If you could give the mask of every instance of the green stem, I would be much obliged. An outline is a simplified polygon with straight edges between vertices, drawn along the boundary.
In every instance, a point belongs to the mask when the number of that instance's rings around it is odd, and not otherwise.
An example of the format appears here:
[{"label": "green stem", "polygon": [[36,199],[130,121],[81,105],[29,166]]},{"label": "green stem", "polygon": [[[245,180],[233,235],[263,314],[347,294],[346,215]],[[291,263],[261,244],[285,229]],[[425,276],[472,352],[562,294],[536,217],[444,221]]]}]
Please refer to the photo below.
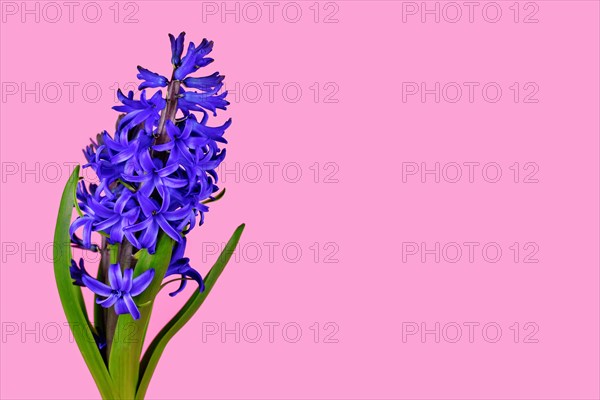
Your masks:
[{"label": "green stem", "polygon": [[[119,316],[115,313],[114,308],[107,309],[107,318],[106,320],[107,332],[112,332],[110,343],[107,337],[107,354],[109,354],[109,370],[122,399],[130,399],[134,397],[139,373],[139,357],[136,358],[133,349],[136,345],[134,341],[137,322],[128,314]],[[131,265],[133,259],[132,254],[133,248],[130,242],[125,238],[119,247],[118,256],[119,263],[122,270],[128,269]],[[117,256],[111,254],[111,265]]]},{"label": "green stem", "polygon": [[[155,276],[151,284],[144,292],[134,299],[140,311],[140,316],[139,320],[134,320],[130,314],[125,314],[118,316],[115,332],[109,359],[109,370],[122,399],[134,399],[139,380],[140,362],[142,350],[152,310],[152,303],[160,287],[161,282],[169,263],[174,242],[167,235],[160,235],[155,254],[150,256],[146,250],[142,250],[132,257],[129,252],[130,264],[135,264],[134,277],[149,269],[155,269]],[[149,306],[142,307],[138,305],[145,305],[150,302]],[[127,265],[121,263],[122,267]]]},{"label": "green stem", "polygon": [[[103,236],[100,248],[101,259],[97,275],[97,280],[104,283],[106,279],[106,274],[110,260],[110,255],[118,245],[109,245]],[[94,311],[94,326],[96,330],[96,334],[100,337],[104,337],[107,341],[106,322],[106,315],[105,317],[106,310],[95,301],[100,297],[96,293],[94,296],[94,303],[93,307]],[[101,352],[106,365],[108,365],[107,350],[105,347]]]},{"label": "green stem", "polygon": [[[106,342],[106,359],[110,358],[112,344],[115,332],[117,317],[113,308],[107,308],[109,309],[102,308],[103,320]],[[101,282],[104,282],[108,284],[108,273],[110,264],[114,264],[118,262],[120,247],[119,243],[112,245],[107,245],[108,251],[102,254],[102,256],[99,271],[99,281],[100,279],[100,271],[102,271],[101,275],[102,279]],[[96,304],[96,307],[100,308],[102,307]]]},{"label": "green stem", "polygon": [[134,193],[138,190],[129,184],[120,179],[118,179],[118,182],[128,189],[132,192]]}]

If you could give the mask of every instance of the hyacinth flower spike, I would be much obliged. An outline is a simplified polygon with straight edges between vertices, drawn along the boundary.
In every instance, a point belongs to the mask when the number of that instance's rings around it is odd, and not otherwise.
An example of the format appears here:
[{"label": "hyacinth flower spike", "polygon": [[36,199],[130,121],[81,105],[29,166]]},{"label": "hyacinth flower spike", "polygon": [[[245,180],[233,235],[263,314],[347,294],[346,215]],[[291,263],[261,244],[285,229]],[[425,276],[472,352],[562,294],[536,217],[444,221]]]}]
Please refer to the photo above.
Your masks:
[{"label": "hyacinth flower spike", "polygon": [[[224,136],[232,120],[211,127],[210,120],[229,105],[224,89],[224,76],[216,72],[195,76],[190,75],[211,64],[215,59],[207,57],[213,50],[214,43],[204,38],[198,46],[190,42],[185,52],[185,33],[176,36],[169,35],[171,50],[171,73],[163,75],[141,66],[137,66],[137,76],[141,81],[137,93],[118,90],[117,97],[121,104],[112,108],[119,113],[114,132],[102,131],[84,150],[85,166],[97,174],[98,184],[80,182],[78,166],[73,172],[63,192],[55,231],[54,270],[61,302],[70,325],[82,328],[73,330],[73,335],[103,399],[143,399],[159,359],[169,341],[195,313],[208,295],[227,264],[244,230],[244,223],[238,227],[214,264],[204,275],[190,265],[190,259],[185,254],[188,234],[204,222],[209,204],[219,200],[225,192],[218,187],[217,169],[226,156],[224,145],[228,143]],[[149,343],[145,342],[153,306],[162,288],[176,281],[180,284],[169,296],[182,295],[190,279],[198,285],[182,308]],[[97,271],[72,260],[72,248],[101,255]],[[86,293],[95,297],[93,312],[87,310],[84,297]],[[72,220],[74,208],[79,216]]]}]

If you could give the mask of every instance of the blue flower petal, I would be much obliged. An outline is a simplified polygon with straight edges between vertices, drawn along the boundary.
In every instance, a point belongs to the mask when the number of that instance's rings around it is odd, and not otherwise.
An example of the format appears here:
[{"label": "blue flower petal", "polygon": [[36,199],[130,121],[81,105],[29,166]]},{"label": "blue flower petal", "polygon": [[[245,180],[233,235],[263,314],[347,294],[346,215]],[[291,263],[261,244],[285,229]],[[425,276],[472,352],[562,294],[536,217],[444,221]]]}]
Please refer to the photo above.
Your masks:
[{"label": "blue flower petal", "polygon": [[122,290],[123,282],[121,269],[119,263],[115,263],[117,264],[111,264],[109,267],[108,275],[110,284],[112,288],[119,290]]},{"label": "blue flower petal", "polygon": [[155,269],[151,269],[144,272],[137,277],[133,279],[132,289],[128,292],[134,297],[140,294],[149,286],[153,279],[155,274]]},{"label": "blue flower petal", "polygon": [[93,292],[98,295],[106,297],[110,296],[112,292],[112,288],[105,284],[87,275],[83,275],[82,280],[86,287],[87,287]]},{"label": "blue flower petal", "polygon": [[96,303],[100,305],[104,308],[109,308],[114,305],[118,298],[116,295],[112,294],[110,296],[105,299],[101,299],[99,297],[96,301]]},{"label": "blue flower petal", "polygon": [[119,297],[116,301],[115,306],[115,312],[117,315],[128,314],[129,312],[127,306],[123,297]]},{"label": "blue flower petal", "polygon": [[123,299],[124,303],[128,311],[132,316],[134,320],[138,320],[140,317],[140,313],[138,308],[135,303],[130,294],[124,294]]}]

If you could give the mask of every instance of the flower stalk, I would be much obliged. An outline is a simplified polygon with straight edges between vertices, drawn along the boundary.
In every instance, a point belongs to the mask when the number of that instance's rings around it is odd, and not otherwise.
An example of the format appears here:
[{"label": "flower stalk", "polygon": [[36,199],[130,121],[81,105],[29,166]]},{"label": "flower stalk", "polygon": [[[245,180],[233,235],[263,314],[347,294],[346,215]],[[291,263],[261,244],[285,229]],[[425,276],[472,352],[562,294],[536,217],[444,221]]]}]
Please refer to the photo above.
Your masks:
[{"label": "flower stalk", "polygon": [[177,111],[177,105],[181,82],[172,78],[168,85],[167,91],[166,106],[161,113],[159,124],[155,137],[155,144],[163,144],[169,141],[169,138],[166,132],[166,122],[168,121],[175,122],[175,119]]}]

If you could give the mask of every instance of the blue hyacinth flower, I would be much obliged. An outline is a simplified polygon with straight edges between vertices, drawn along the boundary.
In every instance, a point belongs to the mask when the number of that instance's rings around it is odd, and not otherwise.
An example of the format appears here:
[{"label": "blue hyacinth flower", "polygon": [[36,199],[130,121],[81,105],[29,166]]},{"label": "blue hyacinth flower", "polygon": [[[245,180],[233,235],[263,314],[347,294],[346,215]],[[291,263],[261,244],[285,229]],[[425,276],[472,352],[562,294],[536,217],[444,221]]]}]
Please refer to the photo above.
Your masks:
[{"label": "blue hyacinth flower", "polygon": [[184,79],[182,83],[187,87],[205,91],[210,91],[218,87],[220,88],[225,77],[225,76],[220,75],[217,71],[211,75],[204,77],[188,77]]},{"label": "blue hyacinth flower", "polygon": [[114,106],[113,109],[117,111],[125,112],[126,114],[119,123],[118,129],[126,132],[138,124],[144,123],[146,131],[152,131],[154,126],[160,118],[160,111],[165,107],[166,103],[161,91],[156,92],[149,100],[146,97],[146,91],[142,90],[139,100],[134,100],[132,90],[125,97],[119,88],[117,92],[117,97],[124,104],[120,106]]},{"label": "blue hyacinth flower", "polygon": [[171,34],[168,35],[170,40],[171,45],[172,57],[171,61],[174,67],[178,67],[181,62],[181,56],[183,52],[185,32],[183,32],[176,38]]},{"label": "blue hyacinth flower", "polygon": [[223,136],[226,129],[230,126],[232,122],[231,118],[226,121],[223,125],[216,127],[212,127],[206,126],[208,119],[208,114],[205,113],[202,119],[199,123],[194,115],[190,115],[189,120],[191,120],[192,128],[192,132],[200,136],[205,137],[216,142],[220,142],[226,144],[227,140]]},{"label": "blue hyacinth flower", "polygon": [[227,91],[220,94],[217,94],[221,87],[217,87],[210,91],[206,92],[185,91],[183,88],[180,88],[180,93],[179,106],[184,112],[197,111],[206,112],[207,109],[212,112],[214,117],[217,115],[216,109],[226,110],[228,105],[230,104],[225,98],[227,95]]},{"label": "blue hyacinth flower", "polygon": [[[138,223],[125,228],[125,234],[130,241],[138,248],[147,248],[150,254],[154,254],[158,235],[161,230],[177,242],[181,240],[181,233],[182,227],[188,224],[190,220],[192,211],[189,205],[173,210],[169,210],[170,202],[170,197],[166,196],[163,200],[162,205],[159,207],[156,201],[139,192],[137,197],[145,219]],[[133,235],[134,232],[141,232],[140,239]]]},{"label": "blue hyacinth flower", "polygon": [[83,258],[80,258],[78,266],[74,259],[71,260],[70,274],[73,280],[74,280],[73,284],[79,286],[85,286],[85,285],[82,280],[83,275],[87,275],[87,272],[84,265],[84,261]]},{"label": "blue hyacinth flower", "polygon": [[163,199],[166,197],[166,193],[170,188],[174,189],[186,186],[186,180],[173,177],[171,175],[180,168],[179,163],[171,163],[164,166],[161,160],[157,159],[152,159],[148,151],[144,151],[140,156],[139,162],[141,169],[137,175],[127,174],[122,175],[126,180],[140,184],[140,193],[150,197],[155,188]]},{"label": "blue hyacinth flower", "polygon": [[209,143],[208,139],[196,136],[191,136],[192,130],[192,121],[188,118],[182,131],[173,122],[169,121],[166,124],[166,130],[170,140],[166,143],[154,146],[153,149],[157,151],[169,151],[168,164],[179,163],[189,168],[193,168],[194,156],[191,151]]},{"label": "blue hyacinth flower", "polygon": [[95,301],[104,308],[109,308],[114,305],[114,308],[117,315],[126,314],[130,313],[135,320],[140,319],[140,311],[132,298],[140,294],[149,286],[153,279],[155,273],[153,269],[148,270],[144,272],[137,277],[133,279],[133,269],[129,268],[122,273],[119,263],[109,265],[108,275],[110,286],[97,280],[86,274],[82,275],[82,280],[85,286],[99,296],[104,297],[104,299],[99,298]]},{"label": "blue hyacinth flower", "polygon": [[200,68],[207,66],[214,61],[212,58],[205,58],[212,50],[214,42],[204,39],[198,47],[191,41],[188,46],[188,50],[185,57],[181,60],[181,64],[179,66],[174,72],[174,79],[181,81],[186,78],[189,74],[196,72]]},{"label": "blue hyacinth flower", "polygon": [[[184,257],[186,243],[186,239],[184,238],[178,243],[177,243],[174,249],[170,264],[164,277],[167,277],[173,275],[181,275],[182,278],[189,278],[194,280],[198,283],[200,292],[204,291],[205,287],[204,281],[200,273],[190,266],[189,262],[189,258]],[[176,296],[179,293],[184,290],[187,284],[187,279],[182,279],[179,288],[175,291],[168,294],[172,297]]]},{"label": "blue hyacinth flower", "polygon": [[168,79],[161,75],[153,72],[140,66],[137,67],[139,72],[137,78],[143,81],[139,86],[138,89],[141,90],[148,88],[166,87],[168,84]]}]

